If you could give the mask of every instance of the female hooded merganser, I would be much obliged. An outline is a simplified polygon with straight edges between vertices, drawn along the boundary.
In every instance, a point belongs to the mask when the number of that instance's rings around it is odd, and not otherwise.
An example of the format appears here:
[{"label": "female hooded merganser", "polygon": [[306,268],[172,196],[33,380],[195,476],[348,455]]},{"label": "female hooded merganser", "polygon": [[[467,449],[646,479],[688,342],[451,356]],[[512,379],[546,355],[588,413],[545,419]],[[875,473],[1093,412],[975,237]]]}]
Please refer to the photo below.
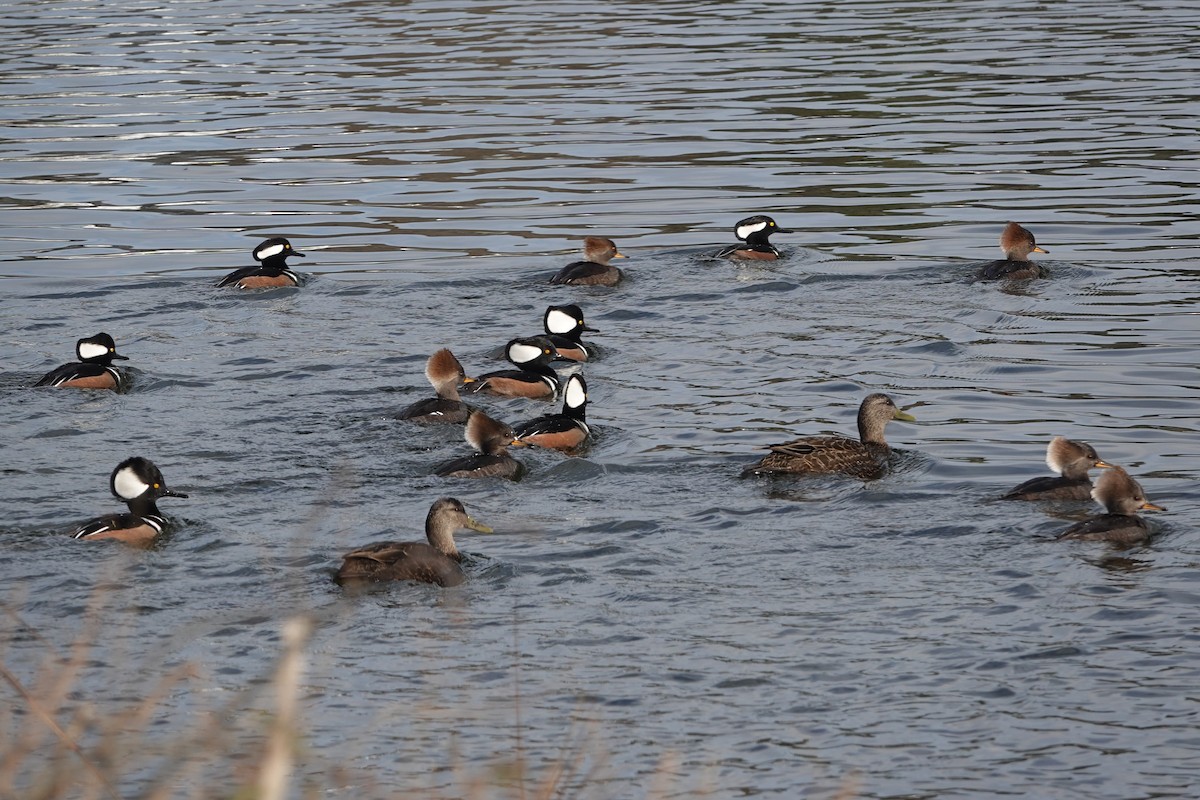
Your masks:
[{"label": "female hooded merganser", "polygon": [[464,423],[475,409],[461,400],[458,391],[460,385],[475,382],[474,378],[467,377],[461,364],[449,349],[440,349],[427,359],[425,376],[433,386],[438,396],[418,401],[398,413],[397,418],[416,422],[434,424],[447,423]]},{"label": "female hooded merganser", "polygon": [[168,489],[160,471],[149,459],[134,457],[121,462],[110,475],[110,489],[112,494],[127,504],[130,513],[100,517],[84,524],[73,533],[73,538],[89,540],[114,539],[136,546],[148,546],[164,529],[169,522],[156,506],[156,500],[162,497],[188,498],[188,495]]},{"label": "female hooded merganser", "polygon": [[558,360],[588,361],[590,353],[581,340],[582,332],[598,332],[598,330],[585,324],[583,312],[578,305],[548,306],[543,321],[547,337],[556,348]]},{"label": "female hooded merganser", "polygon": [[1124,545],[1138,544],[1150,536],[1149,525],[1135,513],[1139,510],[1165,511],[1166,509],[1147,501],[1141,486],[1121,467],[1113,466],[1099,477],[1091,494],[1096,501],[1105,507],[1107,512],[1071,526],[1056,538],[1093,541],[1108,541]]},{"label": "female hooded merganser", "polygon": [[465,440],[479,452],[441,464],[435,470],[435,474],[441,477],[501,477],[517,481],[524,473],[524,466],[506,451],[513,438],[513,431],[508,425],[498,422],[481,411],[476,411],[468,420],[465,430]]},{"label": "female hooded merganser", "polygon": [[336,576],[337,583],[374,581],[409,580],[436,584],[440,586],[455,586],[464,582],[466,577],[460,565],[462,557],[455,544],[454,533],[463,528],[483,533],[493,533],[492,528],[477,522],[468,515],[462,503],[455,498],[442,498],[433,503],[426,518],[425,529],[428,542],[402,542],[388,541],[371,544],[346,554]]},{"label": "female hooded merganser", "polygon": [[241,288],[289,287],[299,285],[301,278],[287,266],[286,259],[291,256],[306,257],[305,254],[295,251],[289,241],[282,237],[274,237],[266,240],[256,247],[252,253],[255,260],[260,262],[259,266],[241,268],[224,277],[216,286],[223,287],[232,285]]},{"label": "female hooded merganser", "polygon": [[127,379],[121,371],[112,365],[112,360],[128,360],[127,356],[119,355],[115,349],[115,342],[111,336],[103,332],[94,336],[78,340],[76,345],[77,363],[70,363],[60,366],[43,376],[34,386],[43,386],[100,389],[110,389],[120,392],[126,387]]},{"label": "female hooded merganser", "polygon": [[564,401],[561,413],[539,417],[516,427],[512,444],[519,446],[529,445],[568,451],[580,446],[587,438],[590,432],[586,421],[587,389],[585,379],[580,374],[573,374],[567,380],[563,393]]},{"label": "female hooded merganser", "polygon": [[824,436],[800,438],[786,443],[768,446],[771,452],[759,462],[744,469],[742,475],[786,473],[795,474],[841,473],[864,480],[875,480],[887,473],[890,448],[884,437],[884,428],[890,420],[915,421],[915,417],[900,410],[886,394],[874,393],[866,397],[861,403],[857,418],[859,440],[838,436]]},{"label": "female hooded merganser", "polygon": [[564,267],[550,280],[550,284],[616,286],[623,277],[622,271],[609,263],[611,259],[627,257],[618,251],[614,242],[607,238],[589,236],[584,239],[584,250],[585,260],[572,263]]},{"label": "female hooded merganser", "polygon": [[756,260],[774,260],[781,257],[781,252],[769,242],[769,236],[775,233],[792,233],[793,231],[780,228],[770,216],[757,215],[739,221],[735,227],[735,236],[745,244],[730,245],[719,251],[715,256],[724,258],[731,257]]},{"label": "female hooded merganser", "polygon": [[1029,255],[1034,252],[1048,254],[1048,252],[1037,245],[1032,233],[1015,222],[1009,222],[1001,234],[1000,245],[1005,254],[1005,259],[994,261],[984,265],[979,272],[979,277],[986,280],[999,279],[1009,279],[1018,280],[1045,277],[1049,273],[1037,263],[1029,261]]},{"label": "female hooded merganser", "polygon": [[487,392],[498,396],[539,398],[556,396],[560,381],[556,372],[548,364],[558,355],[554,346],[546,336],[536,336],[510,340],[505,349],[506,358],[520,369],[493,372],[478,376],[470,386],[470,392]]},{"label": "female hooded merganser", "polygon": [[1003,495],[1000,499],[1019,500],[1087,500],[1091,496],[1092,484],[1088,473],[1091,468],[1109,468],[1113,466],[1101,460],[1092,446],[1086,443],[1069,440],[1061,436],[1055,436],[1047,446],[1046,461],[1051,470],[1058,472],[1060,476],[1035,478],[1024,482]]}]

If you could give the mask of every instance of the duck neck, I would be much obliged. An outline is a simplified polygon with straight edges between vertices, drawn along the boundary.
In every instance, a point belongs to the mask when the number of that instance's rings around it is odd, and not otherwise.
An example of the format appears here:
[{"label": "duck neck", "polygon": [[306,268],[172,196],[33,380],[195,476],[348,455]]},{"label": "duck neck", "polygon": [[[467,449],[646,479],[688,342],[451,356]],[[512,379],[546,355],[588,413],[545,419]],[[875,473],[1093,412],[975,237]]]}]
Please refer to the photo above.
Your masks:
[{"label": "duck neck", "polygon": [[860,441],[867,445],[875,445],[887,448],[888,446],[884,436],[884,429],[886,422],[881,422],[868,416],[860,410],[857,423]]},{"label": "duck neck", "polygon": [[461,561],[461,555],[456,546],[453,536],[455,529],[454,522],[436,515],[431,511],[426,521],[426,534],[430,545],[443,554],[457,561]]},{"label": "duck neck", "polygon": [[1062,478],[1073,481],[1086,481],[1090,483],[1088,471],[1088,466],[1084,463],[1069,462],[1063,465],[1060,474]]},{"label": "duck neck", "polygon": [[156,505],[156,499],[151,493],[147,492],[139,497],[126,501],[130,513],[138,517],[155,516],[163,516]]},{"label": "duck neck", "polygon": [[482,453],[493,456],[503,456],[507,455],[507,447],[510,440],[502,437],[493,437],[484,441],[481,450]]},{"label": "duck neck", "polygon": [[551,378],[557,383],[557,373],[548,363],[539,359],[534,361],[524,363],[517,365],[520,370]]},{"label": "duck neck", "polygon": [[454,401],[461,401],[460,394],[459,395],[457,380],[440,383],[436,387],[436,392],[439,397],[445,400]]},{"label": "duck neck", "polygon": [[768,241],[769,232],[765,231],[756,231],[748,236],[745,241],[749,249],[759,252],[768,252],[778,254],[778,250]]}]

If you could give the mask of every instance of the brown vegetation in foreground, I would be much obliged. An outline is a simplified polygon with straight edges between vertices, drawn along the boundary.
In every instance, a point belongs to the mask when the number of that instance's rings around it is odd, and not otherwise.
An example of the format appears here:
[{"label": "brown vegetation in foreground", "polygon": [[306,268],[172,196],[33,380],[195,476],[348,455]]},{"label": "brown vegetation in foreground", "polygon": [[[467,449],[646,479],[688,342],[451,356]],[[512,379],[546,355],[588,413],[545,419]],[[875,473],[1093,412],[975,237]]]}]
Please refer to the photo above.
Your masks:
[{"label": "brown vegetation in foreground", "polygon": [[[450,775],[449,789],[381,785],[376,777],[343,765],[344,753],[320,754],[306,748],[301,702],[307,648],[314,626],[309,616],[296,616],[283,623],[282,650],[271,672],[234,693],[214,693],[200,672],[188,664],[168,670],[155,680],[147,678],[142,696],[118,707],[94,705],[78,688],[95,646],[105,632],[103,603],[94,601],[70,650],[62,652],[9,608],[0,605],[0,619],[9,623],[0,640],[0,691],[8,696],[0,704],[0,800],[105,800],[191,798],[198,800],[278,800],[336,795],[360,798],[420,797],[435,800],[551,800],[555,798],[627,797],[630,783],[610,774],[607,753],[592,729],[568,738],[561,758],[531,769],[522,753],[519,688],[513,696],[515,723],[496,750],[505,755],[485,764],[465,765],[450,746],[446,763],[427,768]],[[680,789],[684,769],[673,752],[662,757],[647,785],[644,798],[709,797],[713,792]],[[198,705],[204,697],[225,696],[225,703],[190,712],[188,726],[164,737],[154,724],[182,695],[189,705]],[[42,664],[24,680],[7,665],[12,642],[21,641],[27,647],[32,639],[46,652]],[[854,782],[845,782],[833,800],[850,800],[857,794]]]}]

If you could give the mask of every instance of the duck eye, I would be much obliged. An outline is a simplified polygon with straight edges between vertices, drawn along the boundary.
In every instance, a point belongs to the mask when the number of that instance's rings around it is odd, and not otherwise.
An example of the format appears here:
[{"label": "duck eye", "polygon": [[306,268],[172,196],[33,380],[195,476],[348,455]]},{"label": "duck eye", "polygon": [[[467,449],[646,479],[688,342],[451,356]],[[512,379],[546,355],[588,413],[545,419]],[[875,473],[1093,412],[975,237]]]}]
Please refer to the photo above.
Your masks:
[{"label": "duck eye", "polygon": [[156,483],[154,483],[153,486],[154,489],[158,489],[160,488],[160,484]]}]

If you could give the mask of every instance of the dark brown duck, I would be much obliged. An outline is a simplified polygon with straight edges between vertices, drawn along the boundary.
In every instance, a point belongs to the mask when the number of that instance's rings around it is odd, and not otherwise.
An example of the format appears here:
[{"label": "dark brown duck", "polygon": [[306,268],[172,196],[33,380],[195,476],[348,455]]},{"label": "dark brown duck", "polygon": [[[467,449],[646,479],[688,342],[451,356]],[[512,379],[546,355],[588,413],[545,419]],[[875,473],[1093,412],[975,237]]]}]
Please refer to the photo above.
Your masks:
[{"label": "dark brown duck", "polygon": [[518,481],[524,472],[524,466],[506,451],[514,436],[512,428],[495,420],[482,411],[476,411],[468,420],[465,430],[465,440],[479,451],[469,456],[458,458],[442,464],[435,468],[435,474],[441,477],[467,477],[474,478],[499,477]]},{"label": "dark brown duck", "polygon": [[1048,254],[1048,252],[1037,245],[1034,237],[1031,232],[1015,222],[1008,222],[1000,237],[1000,246],[1005,254],[1005,259],[991,262],[980,268],[978,277],[984,280],[1007,279],[1016,280],[1029,279],[1048,276],[1048,272],[1038,264],[1029,260],[1029,255],[1034,252]]},{"label": "dark brown duck", "polygon": [[457,387],[474,382],[474,378],[467,377],[461,364],[449,349],[442,348],[430,356],[426,363],[425,376],[435,390],[437,397],[424,399],[407,407],[397,414],[397,418],[425,424],[455,424],[464,423],[475,409],[462,401]]},{"label": "dark brown duck", "polygon": [[771,452],[760,461],[745,468],[742,475],[777,474],[818,474],[839,473],[865,480],[875,480],[886,474],[889,468],[890,448],[884,436],[884,427],[892,420],[915,421],[914,417],[900,410],[886,394],[874,393],[866,397],[861,403],[857,418],[859,440],[836,436],[803,437],[789,442],[769,446]]},{"label": "dark brown duck", "polygon": [[1148,501],[1141,486],[1122,467],[1112,466],[1098,477],[1091,496],[1105,508],[1107,513],[1093,517],[1072,526],[1056,538],[1064,540],[1106,541],[1125,546],[1141,543],[1150,537],[1151,532],[1146,521],[1136,514],[1140,510],[1165,511],[1166,509]]},{"label": "dark brown duck", "polygon": [[564,267],[550,279],[550,284],[575,285],[597,285],[611,287],[616,286],[623,278],[622,271],[608,262],[615,258],[626,258],[618,250],[614,242],[608,238],[588,236],[584,240],[584,252],[585,260],[571,263]]},{"label": "dark brown duck", "polygon": [[461,566],[462,557],[454,540],[454,532],[464,528],[483,533],[493,533],[492,529],[470,518],[460,500],[452,498],[441,498],[432,505],[426,518],[425,529],[428,542],[403,542],[387,541],[370,544],[346,554],[336,576],[338,583],[371,582],[406,580],[449,586],[461,584],[466,578]]},{"label": "dark brown duck", "polygon": [[1058,436],[1052,439],[1047,448],[1046,463],[1059,476],[1043,476],[1026,481],[1004,494],[1000,499],[1015,500],[1089,500],[1093,486],[1088,471],[1093,468],[1110,468],[1111,465],[1101,460],[1092,445]]}]

